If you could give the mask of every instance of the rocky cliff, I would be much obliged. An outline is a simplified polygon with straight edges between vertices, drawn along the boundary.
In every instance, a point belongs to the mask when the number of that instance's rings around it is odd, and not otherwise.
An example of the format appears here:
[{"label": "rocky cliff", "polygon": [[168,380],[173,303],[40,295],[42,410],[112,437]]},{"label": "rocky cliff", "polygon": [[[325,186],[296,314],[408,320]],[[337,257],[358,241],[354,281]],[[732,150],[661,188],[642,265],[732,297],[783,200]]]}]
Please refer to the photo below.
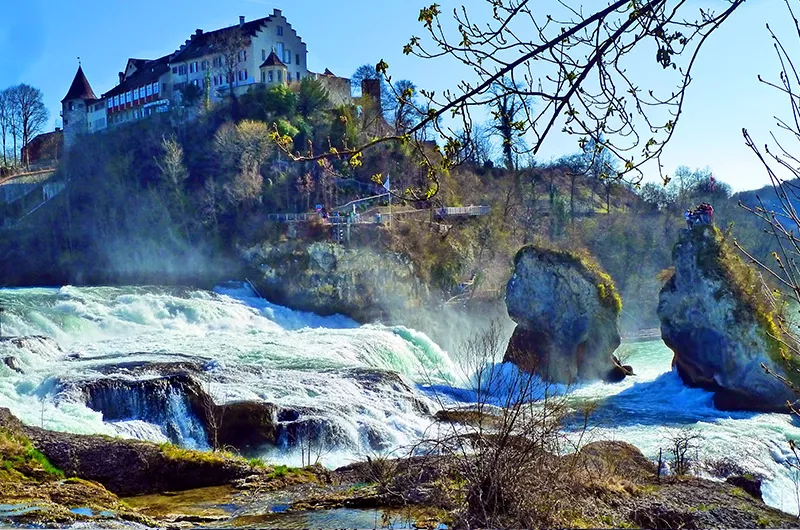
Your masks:
[{"label": "rocky cliff", "polygon": [[625,373],[615,362],[613,354],[620,342],[617,324],[621,303],[610,277],[601,270],[588,257],[566,252],[528,246],[520,250],[515,259],[516,265],[514,273],[507,286],[506,301],[509,315],[517,324],[504,359],[514,363],[522,369],[538,373],[550,381],[560,383],[595,380],[619,380]]},{"label": "rocky cliff", "polygon": [[276,303],[322,315],[343,314],[361,322],[387,320],[390,314],[410,313],[422,306],[429,296],[428,288],[416,278],[413,263],[403,255],[389,252],[379,252],[367,247],[350,247],[329,243],[316,243],[287,242],[278,244],[267,243],[242,251],[243,258],[250,268],[257,271],[258,277],[252,278],[263,296]]},{"label": "rocky cliff", "polygon": [[675,352],[673,363],[685,384],[715,391],[715,406],[724,409],[768,411],[785,410],[787,401],[797,399],[782,382],[764,372],[762,364],[783,377],[796,380],[796,362],[789,357],[787,348],[776,337],[783,336],[777,326],[774,301],[755,270],[743,263],[722,233],[716,227],[704,225],[686,231],[673,250],[674,274],[661,290],[658,308],[663,341]]}]

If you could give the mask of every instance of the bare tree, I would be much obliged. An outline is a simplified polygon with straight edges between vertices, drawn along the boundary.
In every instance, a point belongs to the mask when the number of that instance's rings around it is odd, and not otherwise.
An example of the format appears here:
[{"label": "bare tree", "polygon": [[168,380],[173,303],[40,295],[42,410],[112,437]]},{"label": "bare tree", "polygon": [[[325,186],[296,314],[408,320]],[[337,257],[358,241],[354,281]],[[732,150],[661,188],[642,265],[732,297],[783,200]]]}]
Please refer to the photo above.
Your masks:
[{"label": "bare tree", "polygon": [[496,82],[489,91],[495,96],[490,104],[493,120],[490,126],[492,132],[500,138],[505,168],[511,171],[518,169],[517,161],[520,153],[525,152],[526,148],[523,136],[525,125],[522,119],[531,113],[531,98],[525,94],[522,86],[508,78],[504,77]]},{"label": "bare tree", "polygon": [[461,353],[464,371],[471,377],[474,403],[467,409],[444,410],[436,430],[423,440],[417,449],[423,449],[435,468],[437,459],[449,467],[449,474],[460,486],[442,493],[449,496],[448,504],[455,506],[456,526],[465,528],[500,527],[516,527],[525,528],[558,526],[573,496],[569,493],[578,479],[578,451],[588,426],[585,414],[571,437],[566,436],[563,429],[565,417],[575,411],[569,407],[565,397],[557,395],[548,384],[530,373],[517,370],[496,362],[506,346],[500,326],[495,323],[484,332],[477,333],[464,344]]},{"label": "bare tree", "polygon": [[669,444],[668,451],[672,456],[670,464],[670,469],[673,474],[679,476],[688,475],[700,462],[696,455],[699,445],[698,445],[702,437],[690,429],[681,429],[671,434],[669,438]]},{"label": "bare tree", "polygon": [[424,114],[420,112],[416,99],[417,89],[413,82],[409,80],[400,80],[395,83],[393,88],[395,93],[399,94],[399,98],[390,100],[390,106],[385,110],[389,114],[397,134],[401,135],[412,128],[416,123],[423,119]]},{"label": "bare tree", "polygon": [[237,76],[240,69],[240,65],[245,59],[243,55],[249,43],[249,38],[238,28],[234,27],[220,32],[212,38],[211,48],[216,55],[212,61],[211,69],[223,77],[228,87],[228,95],[231,101],[234,118],[238,115],[236,91],[237,81]]},{"label": "bare tree", "polygon": [[[33,137],[40,133],[43,129],[49,117],[49,114],[43,102],[43,97],[42,92],[38,89],[26,84],[20,84],[11,92],[12,96],[13,105],[16,109],[18,126],[23,148],[29,144]],[[26,149],[26,159],[22,161],[26,166],[29,166],[29,155]]]},{"label": "bare tree", "polygon": [[9,91],[9,89],[0,90],[0,141],[2,141],[2,146],[3,166],[8,167],[7,150],[7,139],[11,129],[11,117],[12,113],[11,108],[11,101]]},{"label": "bare tree", "polygon": [[19,162],[19,158],[18,143],[21,138],[21,111],[19,103],[19,98],[17,94],[19,90],[19,86],[13,86],[4,90],[6,101],[6,117],[7,129],[11,136],[13,158],[15,164]]},{"label": "bare tree", "polygon": [[[465,6],[454,10],[451,17],[446,17],[437,3],[420,10],[419,20],[423,24],[425,39],[414,35],[402,51],[429,61],[454,61],[471,70],[474,76],[445,91],[436,93],[419,90],[431,112],[406,134],[411,134],[431,124],[444,146],[443,157],[427,161],[431,165],[429,190],[412,190],[411,195],[428,197],[438,189],[437,173],[451,166],[454,153],[458,153],[456,130],[469,130],[473,111],[482,112],[507,94],[532,98],[534,104],[528,107],[517,132],[525,136],[529,152],[536,154],[547,136],[559,130],[585,140],[606,138],[603,146],[624,163],[620,175],[639,181],[643,175],[642,166],[651,160],[659,160],[664,145],[671,139],[682,114],[683,104],[696,58],[711,35],[745,0],[690,2],[686,0],[616,0],[595,11],[584,11],[579,2],[551,0],[546,6],[526,0],[485,0],[488,19],[473,15]],[[372,146],[390,140],[405,140],[408,136],[387,135],[333,153],[289,153],[297,160],[311,160],[328,157],[351,157]],[[657,81],[647,68],[631,68],[631,61],[654,44],[656,50],[654,67],[663,70]],[[390,80],[387,62],[378,62],[375,70]],[[511,82],[496,90],[498,83],[507,77]],[[452,120],[460,120],[464,125],[454,129]],[[712,8],[722,3],[719,14]]]}]

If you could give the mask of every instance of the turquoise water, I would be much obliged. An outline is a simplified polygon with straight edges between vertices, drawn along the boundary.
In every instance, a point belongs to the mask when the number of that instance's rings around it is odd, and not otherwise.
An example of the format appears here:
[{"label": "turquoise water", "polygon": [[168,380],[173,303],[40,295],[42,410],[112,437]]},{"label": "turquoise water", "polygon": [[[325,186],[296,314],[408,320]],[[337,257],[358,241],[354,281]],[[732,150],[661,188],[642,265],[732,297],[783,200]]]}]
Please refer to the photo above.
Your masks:
[{"label": "turquoise water", "polygon": [[[383,452],[402,451],[430,428],[430,417],[419,408],[420,402],[433,412],[440,404],[429,388],[449,388],[446,401],[470,400],[468,388],[469,375],[457,361],[458,354],[445,352],[424,334],[409,328],[359,324],[342,316],[324,317],[290,310],[258,299],[245,289],[227,288],[216,292],[148,287],[124,288],[67,288],[0,290],[0,303],[5,309],[2,325],[3,335],[46,335],[56,342],[32,342],[22,349],[5,342],[0,345],[0,357],[15,355],[25,373],[16,373],[0,362],[0,406],[9,408],[26,423],[77,433],[100,433],[160,441],[166,440],[164,426],[137,418],[109,423],[74,395],[57,392],[56,381],[97,377],[99,372],[122,361],[148,361],[201,360],[208,386],[216,401],[263,400],[303,410],[308,418],[323,420],[330,428],[329,446],[319,450],[320,462],[332,467],[375,454],[375,439]],[[660,342],[621,345],[620,352],[638,375],[616,384],[593,384],[567,390],[574,400],[597,402],[588,439],[616,439],[631,442],[653,459],[677,429],[691,428],[702,436],[699,458],[728,457],[765,476],[764,494],[769,504],[793,513],[797,508],[788,439],[800,439],[800,429],[789,415],[721,412],[713,408],[710,392],[686,388],[671,369],[671,352]],[[399,372],[408,385],[376,385],[353,378],[351,369],[374,368]],[[263,455],[280,463],[300,464],[300,452],[283,448]],[[178,417],[174,420],[188,423],[192,418]],[[176,407],[175,415],[189,414]],[[502,369],[512,374],[515,368],[508,366]]]}]

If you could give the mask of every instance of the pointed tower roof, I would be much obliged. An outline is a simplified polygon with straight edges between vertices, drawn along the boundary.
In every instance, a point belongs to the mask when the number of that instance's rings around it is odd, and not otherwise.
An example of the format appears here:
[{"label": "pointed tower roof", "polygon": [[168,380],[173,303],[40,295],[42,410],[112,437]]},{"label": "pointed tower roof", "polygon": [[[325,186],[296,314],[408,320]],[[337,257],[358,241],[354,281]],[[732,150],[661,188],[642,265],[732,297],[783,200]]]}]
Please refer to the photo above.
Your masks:
[{"label": "pointed tower roof", "polygon": [[274,66],[279,66],[286,67],[286,65],[279,59],[274,50],[273,50],[261,66],[261,68],[265,67]]},{"label": "pointed tower roof", "polygon": [[62,101],[62,103],[69,100],[96,100],[97,98],[90,85],[82,69],[82,66],[79,66],[78,70],[67,94]]}]

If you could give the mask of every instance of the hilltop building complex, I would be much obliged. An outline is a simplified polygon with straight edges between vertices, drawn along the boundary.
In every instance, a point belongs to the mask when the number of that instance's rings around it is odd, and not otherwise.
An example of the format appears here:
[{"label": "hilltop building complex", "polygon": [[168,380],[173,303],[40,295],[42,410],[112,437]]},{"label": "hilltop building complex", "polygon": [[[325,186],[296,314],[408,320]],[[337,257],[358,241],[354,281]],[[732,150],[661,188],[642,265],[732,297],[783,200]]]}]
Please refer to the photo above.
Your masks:
[{"label": "hilltop building complex", "polygon": [[303,78],[311,76],[321,81],[328,91],[331,103],[336,105],[351,102],[350,79],[337,77],[328,70],[320,75],[307,70],[307,46],[279,10],[275,9],[272,15],[248,22],[241,16],[237,25],[209,32],[198,29],[175,53],[153,60],[130,58],[124,71],[119,73],[119,84],[98,98],[80,66],[62,104],[64,148],[69,149],[79,135],[95,133],[120,124],[138,120],[183,104],[189,94],[193,93],[214,102],[232,94],[239,96],[256,86],[299,83]]}]

